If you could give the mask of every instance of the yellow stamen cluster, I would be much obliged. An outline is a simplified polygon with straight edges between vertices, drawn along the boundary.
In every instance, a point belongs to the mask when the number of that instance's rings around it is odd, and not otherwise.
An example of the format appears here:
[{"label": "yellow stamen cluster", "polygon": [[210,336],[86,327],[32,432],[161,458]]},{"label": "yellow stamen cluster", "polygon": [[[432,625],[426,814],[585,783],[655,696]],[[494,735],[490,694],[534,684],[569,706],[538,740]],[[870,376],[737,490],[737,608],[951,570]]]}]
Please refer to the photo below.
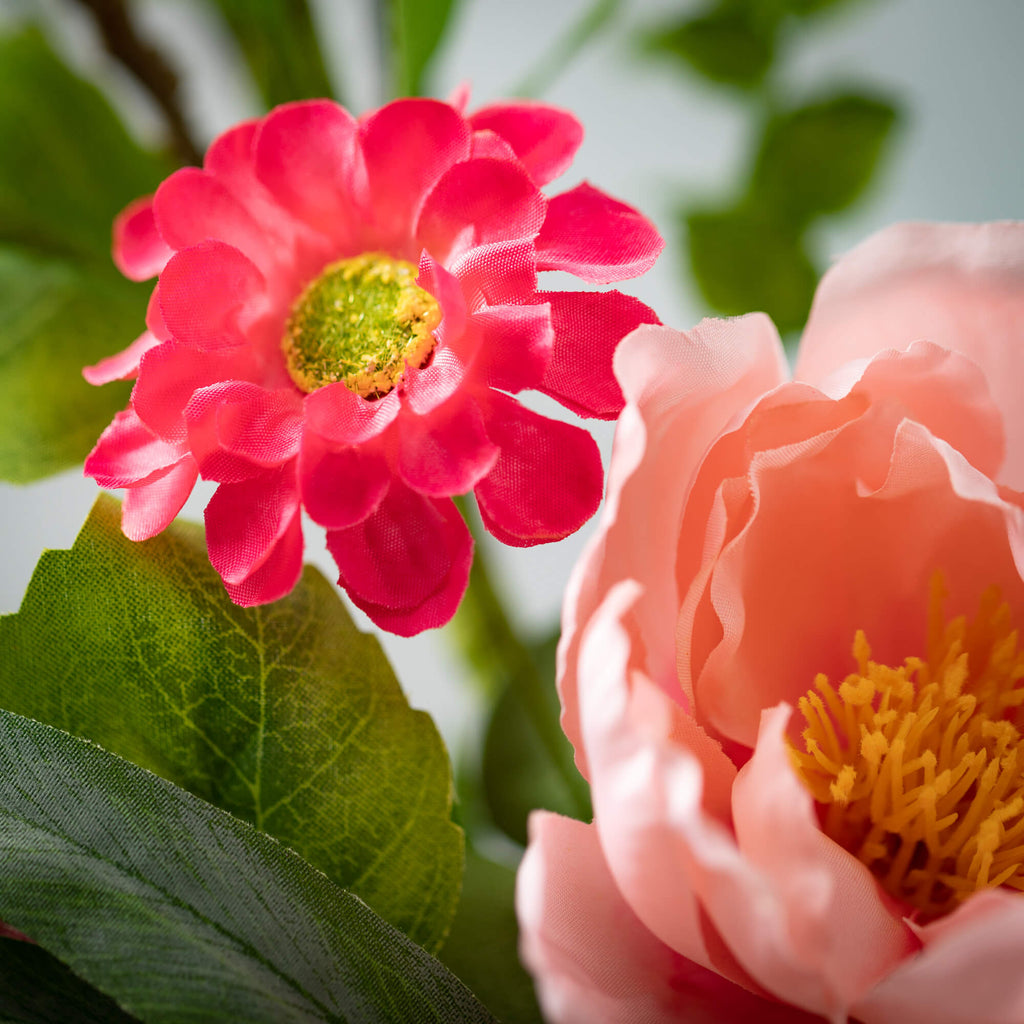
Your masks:
[{"label": "yellow stamen cluster", "polygon": [[942,580],[933,580],[929,617],[927,660],[910,656],[899,668],[874,663],[865,633],[857,631],[852,652],[859,668],[836,687],[822,674],[798,704],[808,725],[802,732],[805,751],[791,745],[790,753],[795,769],[820,806],[823,831],[869,866],[887,892],[917,909],[919,919],[930,920],[947,913],[978,889],[1001,886],[1024,890],[1024,658],[1008,607],[995,587],[985,593],[973,622],[961,617],[944,624]]}]

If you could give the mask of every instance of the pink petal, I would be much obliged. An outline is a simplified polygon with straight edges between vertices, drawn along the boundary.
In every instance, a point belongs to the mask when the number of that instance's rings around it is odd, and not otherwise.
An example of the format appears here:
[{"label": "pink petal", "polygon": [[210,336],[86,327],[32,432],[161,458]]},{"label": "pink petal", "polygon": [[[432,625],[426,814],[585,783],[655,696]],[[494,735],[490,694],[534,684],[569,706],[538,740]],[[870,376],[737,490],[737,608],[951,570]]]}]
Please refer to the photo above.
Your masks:
[{"label": "pink petal", "polygon": [[550,360],[540,389],[581,416],[614,419],[621,411],[624,401],[620,387],[614,376],[612,358],[619,342],[627,334],[642,324],[660,324],[656,313],[640,301],[617,291],[603,292],[539,292],[537,298],[550,303],[555,338]]},{"label": "pink petal", "polygon": [[469,492],[491,470],[499,456],[499,449],[488,437],[480,410],[472,398],[464,393],[459,393],[426,415],[421,416],[407,409],[399,419],[398,471],[405,483],[414,490],[431,497],[445,497]]},{"label": "pink petal", "polygon": [[575,531],[595,513],[602,495],[603,470],[599,451],[591,435],[580,428],[536,414],[498,392],[491,392],[486,413],[486,429],[491,439],[502,451],[491,472],[477,486],[475,492],[485,527],[501,541],[514,546],[526,546],[560,539]]},{"label": "pink petal", "polygon": [[486,305],[493,306],[536,301],[534,297],[537,283],[536,254],[532,240],[515,240],[510,242],[500,242],[474,248],[453,260],[449,269],[458,279],[470,311],[475,311]]},{"label": "pink petal", "polygon": [[205,509],[206,536],[210,561],[227,585],[240,585],[269,559],[298,516],[299,498],[294,464],[287,464],[282,468],[265,472],[259,476],[242,482],[221,484]]},{"label": "pink petal", "polygon": [[146,317],[146,325],[149,331],[161,342],[171,340],[172,336],[170,331],[167,327],[160,308],[160,287],[158,281],[152,291],[147,304]]},{"label": "pink petal", "polygon": [[550,308],[545,305],[527,305],[491,306],[472,315],[470,328],[478,337],[479,352],[474,369],[474,376],[491,387],[514,393],[539,386],[551,357],[554,338]]},{"label": "pink petal", "polygon": [[334,448],[312,430],[304,431],[298,464],[299,482],[304,508],[315,521],[330,530],[342,530],[360,523],[376,509],[389,487],[392,476],[384,454],[372,444]]},{"label": "pink petal", "polygon": [[399,393],[396,389],[377,401],[369,401],[357,395],[341,382],[322,387],[306,396],[304,406],[306,422],[310,429],[341,447],[359,445],[383,434],[397,416],[401,406]]},{"label": "pink petal", "polygon": [[431,294],[438,302],[442,312],[442,319],[433,333],[440,345],[457,345],[465,328],[466,320],[466,308],[465,299],[458,279],[436,261],[425,249],[420,258],[416,284]]},{"label": "pink petal", "polygon": [[113,229],[113,241],[112,256],[117,267],[128,278],[135,281],[142,281],[158,275],[172,254],[172,250],[162,238],[157,228],[153,210],[153,196],[148,196],[132,201],[115,219]]},{"label": "pink petal", "polygon": [[230,184],[239,184],[248,181],[254,169],[255,155],[255,143],[261,120],[254,118],[239,123],[220,134],[208,147],[203,160],[203,170]]},{"label": "pink petal", "polygon": [[133,408],[116,413],[113,421],[104,431],[85,463],[84,472],[103,487],[118,488],[137,484],[177,463],[187,452],[185,445],[169,443],[156,435],[141,421]]},{"label": "pink petal", "polygon": [[83,368],[82,375],[88,383],[97,386],[117,380],[133,379],[137,374],[140,360],[147,351],[159,344],[160,340],[149,331],[145,331],[127,348],[115,355],[104,358],[94,365]]},{"label": "pink petal", "polygon": [[292,517],[282,536],[278,539],[259,567],[241,582],[236,584],[225,582],[225,588],[234,604],[244,607],[264,604],[277,600],[291,592],[301,576],[302,568],[303,540],[300,515],[297,511]]},{"label": "pink petal", "polygon": [[339,568],[339,581],[352,599],[379,627],[406,637],[445,624],[455,612],[467,584],[473,546],[471,536],[452,501],[421,496],[395,481],[377,509],[367,519],[350,529],[328,532],[327,545]]},{"label": "pink petal", "polygon": [[176,253],[167,265],[160,278],[160,308],[164,321],[176,340],[206,350],[241,346],[247,343],[246,329],[265,307],[266,282],[257,267],[239,250],[223,242],[210,240]]},{"label": "pink petal", "polygon": [[122,531],[130,541],[144,541],[158,534],[170,524],[178,513],[191,493],[198,475],[195,461],[187,453],[179,461],[127,490],[122,508]]},{"label": "pink petal", "polygon": [[506,140],[491,130],[479,130],[472,133],[471,152],[471,158],[476,159],[485,158],[507,160],[514,162],[518,160],[515,152]]},{"label": "pink petal", "polygon": [[518,871],[516,902],[520,926],[522,958],[534,974],[546,1020],[554,1024],[678,1024],[683,1021],[693,1024],[798,1024],[809,1020],[802,1012],[758,997],[675,953],[646,929],[622,897],[604,859],[594,826],[538,810],[530,818],[530,844]]},{"label": "pink petal", "polygon": [[546,201],[522,167],[502,160],[478,159],[457,164],[449,169],[425,199],[416,228],[416,239],[440,262],[447,265],[473,248],[535,236],[545,221]]},{"label": "pink petal", "polygon": [[538,270],[566,270],[586,281],[603,284],[640,275],[653,265],[664,245],[664,241],[654,226],[638,211],[583,182],[572,190],[553,197],[549,202],[546,219],[536,241]]},{"label": "pink petal", "polygon": [[360,127],[360,138],[365,159],[372,211],[382,247],[391,248],[408,240],[424,197],[442,175],[453,164],[468,157],[470,148],[470,130],[464,119],[448,104],[429,99],[401,99],[388,104],[371,115]]},{"label": "pink petal", "polygon": [[477,110],[470,118],[471,126],[477,130],[486,129],[495,132],[509,143],[538,186],[542,186],[557,177],[568,168],[583,139],[583,127],[569,111],[537,102],[519,101],[515,103],[491,105]]},{"label": "pink petal", "polygon": [[1024,366],[1024,222],[975,225],[909,223],[891,226],[868,239],[834,265],[820,283],[797,361],[797,378],[821,384],[842,363],[869,357],[886,348],[906,349],[913,341],[922,339],[966,355],[982,368],[995,401],[1003,416],[1009,448],[999,481],[1024,490],[1024,404],[1019,399]]}]

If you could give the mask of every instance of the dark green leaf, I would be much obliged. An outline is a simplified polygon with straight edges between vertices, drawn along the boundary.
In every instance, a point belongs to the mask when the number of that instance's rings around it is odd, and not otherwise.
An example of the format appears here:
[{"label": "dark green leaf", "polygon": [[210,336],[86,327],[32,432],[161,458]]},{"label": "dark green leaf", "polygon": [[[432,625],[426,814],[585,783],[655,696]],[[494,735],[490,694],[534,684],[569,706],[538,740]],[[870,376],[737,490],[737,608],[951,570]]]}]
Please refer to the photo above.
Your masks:
[{"label": "dark green leaf", "polygon": [[396,96],[422,95],[429,91],[427,82],[431,61],[444,36],[456,6],[457,0],[385,0],[390,27],[392,71]]},{"label": "dark green leaf", "polygon": [[16,242],[49,254],[81,257],[108,267],[112,218],[133,198],[152,191],[170,168],[161,160],[141,149],[130,137],[98,90],[72,74],[48,48],[38,30],[0,38],[0,138],[4,139],[0,173],[0,242]]},{"label": "dark green leaf", "polygon": [[5,711],[0,713],[0,907],[3,917],[147,1024],[179,1024],[183,1021],[310,1022],[481,1022],[493,1020],[465,987],[435,960],[288,849],[252,827],[171,784],[80,739]]},{"label": "dark green leaf", "polygon": [[741,209],[691,212],[686,218],[689,254],[693,274],[705,298],[720,314],[737,315],[753,311],[767,312],[782,333],[800,329],[805,321],[817,282],[817,274],[798,236],[786,225],[779,225],[760,210]]},{"label": "dark green leaf", "polygon": [[518,927],[514,904],[515,871],[483,858],[470,847],[467,852],[463,894],[449,937],[439,957],[476,994],[499,1019],[509,1024],[543,1024],[537,1003],[531,979],[518,961]]},{"label": "dark green leaf", "polygon": [[146,305],[146,289],[92,266],[38,258],[0,244],[0,478],[21,484],[80,463],[116,411],[126,405],[130,384],[91,387],[81,376],[81,368],[124,347],[141,331]]},{"label": "dark green leaf", "polygon": [[332,96],[332,90],[306,0],[210,0],[220,11],[237,39],[261,94],[268,107],[293,100]]},{"label": "dark green leaf", "polygon": [[138,1020],[122,1011],[115,1002],[72,973],[65,965],[41,947],[24,942],[0,938],[0,1021],[25,1024],[132,1024]]},{"label": "dark green leaf", "polygon": [[897,110],[890,102],[853,93],[839,95],[798,108],[776,117],[767,125],[755,166],[751,187],[752,200],[773,211],[775,217],[802,225],[819,215],[844,209],[855,201],[867,187],[874,173],[884,146],[897,120]]},{"label": "dark green leaf", "polygon": [[428,715],[410,709],[375,638],[357,631],[332,587],[311,567],[291,595],[267,607],[244,609],[231,604],[207,559],[199,528],[178,522],[153,540],[134,545],[119,532],[119,503],[103,495],[71,550],[44,553],[19,612],[0,619],[0,705],[86,738],[161,775],[277,837],[426,948],[435,949],[443,939],[457,903],[462,866],[462,835],[450,820],[450,768],[444,747]]}]

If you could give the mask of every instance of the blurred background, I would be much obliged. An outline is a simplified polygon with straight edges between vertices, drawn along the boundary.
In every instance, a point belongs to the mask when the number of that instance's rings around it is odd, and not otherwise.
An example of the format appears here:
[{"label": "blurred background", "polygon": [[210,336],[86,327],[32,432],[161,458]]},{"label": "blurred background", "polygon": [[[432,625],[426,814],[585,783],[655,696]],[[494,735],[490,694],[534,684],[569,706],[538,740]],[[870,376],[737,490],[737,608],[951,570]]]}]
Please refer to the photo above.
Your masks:
[{"label": "blurred background", "polygon": [[[98,306],[90,300],[109,287],[109,220],[114,212],[229,125],[284,100],[329,92],[357,112],[413,90],[442,97],[468,82],[473,106],[528,93],[573,110],[586,127],[585,142],[571,170],[552,187],[558,192],[584,179],[643,210],[667,237],[666,250],[652,273],[619,286],[652,306],[666,324],[686,329],[704,316],[766,309],[790,345],[796,342],[817,279],[829,260],[885,224],[904,219],[982,220],[1024,217],[1024,138],[1020,100],[1024,87],[1024,5],[1018,0],[629,0],[433,0],[265,2],[238,0],[0,0],[0,245],[16,244],[32,258],[14,264],[0,252],[0,470],[9,483],[0,483],[0,612],[16,611],[41,550],[70,546],[96,495],[95,483],[81,476],[80,461],[126,393],[98,399],[76,379],[77,366],[124,347],[141,329],[142,308],[134,291]],[[556,627],[565,582],[593,524],[560,544],[524,550],[486,544],[496,578],[520,630],[542,640]],[[432,712],[451,747],[458,748],[479,712],[443,630],[411,639],[381,638],[411,702]],[[320,529],[308,523],[306,555],[334,579]],[[35,408],[25,380],[54,381],[54,407]],[[183,514],[198,521],[212,489],[197,490]],[[614,425],[600,422],[594,428],[607,463]],[[118,116],[110,117],[98,96],[82,97],[78,77],[93,83]],[[551,402],[527,400],[542,413],[573,418]],[[51,287],[72,296],[59,310],[46,297]],[[136,142],[121,137],[118,117]]]}]

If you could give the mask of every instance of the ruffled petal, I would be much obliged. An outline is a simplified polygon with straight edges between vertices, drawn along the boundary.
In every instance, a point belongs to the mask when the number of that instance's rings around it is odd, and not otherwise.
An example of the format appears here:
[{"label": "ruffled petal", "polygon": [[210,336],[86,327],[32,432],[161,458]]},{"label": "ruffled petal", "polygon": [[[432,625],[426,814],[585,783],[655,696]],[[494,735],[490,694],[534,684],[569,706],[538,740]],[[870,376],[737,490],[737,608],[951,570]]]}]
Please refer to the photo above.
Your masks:
[{"label": "ruffled petal", "polygon": [[275,601],[291,592],[301,576],[302,568],[303,538],[301,526],[301,515],[296,512],[284,532],[258,567],[240,583],[234,584],[225,582],[225,587],[233,603],[243,607],[250,607]]},{"label": "ruffled petal", "polygon": [[327,545],[339,568],[339,581],[352,599],[379,627],[406,637],[445,624],[455,612],[467,584],[473,546],[470,534],[452,501],[422,496],[395,481],[379,506],[367,519],[350,529],[327,532]]},{"label": "ruffled petal", "polygon": [[614,376],[612,360],[618,343],[629,333],[642,324],[661,324],[656,313],[639,300],[616,291],[603,292],[540,292],[537,299],[550,303],[554,340],[551,356],[540,389],[579,415],[612,420],[621,412],[624,402],[621,389]]},{"label": "ruffled petal", "polygon": [[189,497],[197,479],[198,473],[194,459],[187,453],[174,464],[127,490],[122,507],[122,531],[128,539],[136,542],[147,540],[163,531],[173,520]]},{"label": "ruffled petal", "polygon": [[369,444],[340,448],[331,445],[307,427],[303,435],[298,467],[303,506],[314,521],[330,530],[342,530],[360,523],[375,510],[389,487],[391,476],[386,457],[375,445]]},{"label": "ruffled petal", "polygon": [[142,281],[158,275],[174,252],[158,232],[153,209],[153,196],[146,196],[132,202],[114,219],[112,255],[115,264],[124,275],[134,281]]},{"label": "ruffled petal", "polygon": [[637,276],[651,268],[664,246],[664,241],[652,223],[636,210],[583,182],[572,190],[553,197],[549,202],[546,219],[536,240],[537,269],[567,271],[586,281],[603,284]]},{"label": "ruffled petal", "polygon": [[119,380],[131,379],[137,376],[139,364],[143,355],[161,342],[149,331],[144,331],[134,342],[121,352],[103,359],[94,365],[83,367],[82,374],[85,380],[92,385],[97,386]]},{"label": "ruffled petal", "polygon": [[514,393],[539,386],[549,363],[555,338],[550,308],[547,304],[527,305],[491,306],[472,315],[469,328],[477,337],[478,353],[474,367],[474,377],[489,386]]},{"label": "ruffled petal", "polygon": [[507,141],[538,186],[542,186],[557,177],[569,167],[583,139],[583,126],[570,112],[539,102],[519,101],[514,103],[489,105],[476,111],[469,119],[473,129],[493,131]]},{"label": "ruffled petal", "polygon": [[543,417],[497,392],[491,392],[486,411],[487,433],[502,452],[490,473],[474,489],[485,527],[501,541],[514,546],[527,546],[560,539],[575,531],[595,513],[602,495],[603,471],[599,450],[590,434],[572,425]]},{"label": "ruffled petal", "polygon": [[142,422],[133,408],[116,413],[112,423],[105,430],[85,462],[84,472],[103,487],[118,488],[137,484],[177,463],[187,452],[187,447],[180,443],[169,443],[156,435]]},{"label": "ruffled petal", "polygon": [[399,394],[397,390],[376,401],[368,401],[357,395],[342,382],[322,387],[306,396],[304,406],[306,421],[310,428],[322,437],[341,447],[361,444],[381,435],[393,422],[401,407]]}]

